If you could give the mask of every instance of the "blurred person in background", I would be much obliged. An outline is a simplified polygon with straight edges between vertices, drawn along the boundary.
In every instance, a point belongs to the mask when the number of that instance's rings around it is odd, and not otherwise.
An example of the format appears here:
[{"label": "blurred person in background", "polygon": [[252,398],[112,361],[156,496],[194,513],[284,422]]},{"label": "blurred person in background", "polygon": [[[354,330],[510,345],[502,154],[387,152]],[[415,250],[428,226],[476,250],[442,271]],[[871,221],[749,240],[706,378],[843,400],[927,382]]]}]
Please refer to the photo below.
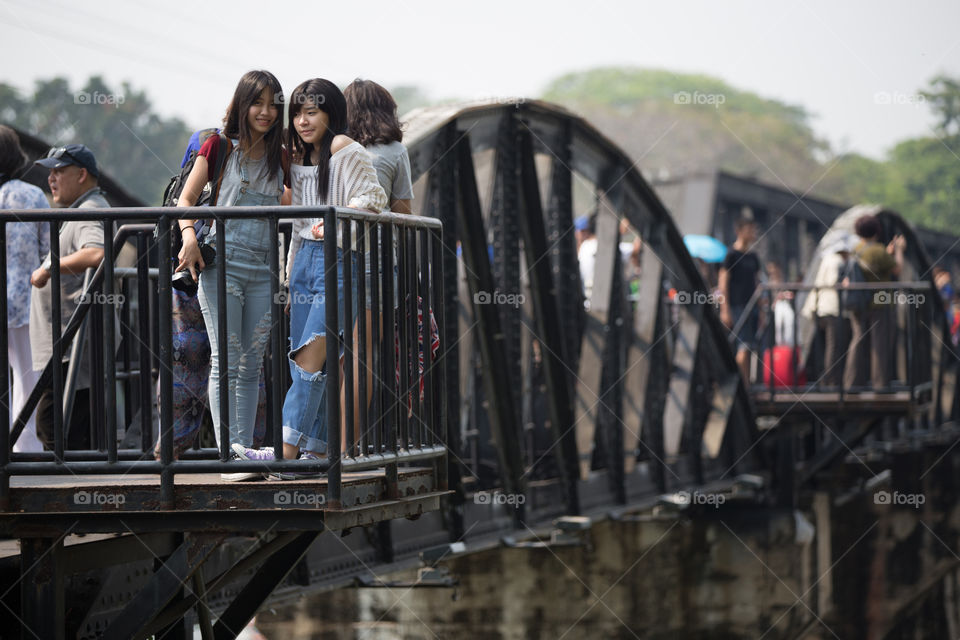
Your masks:
[{"label": "blurred person in background", "polygon": [[[757,237],[757,224],[752,218],[740,217],[735,224],[736,240],[728,251],[719,272],[720,308],[721,321],[732,330],[740,318],[746,311],[747,304],[755,292],[761,272],[761,265],[757,254],[752,250]],[[750,353],[756,351],[759,316],[756,306],[749,313],[736,335],[736,360],[740,368],[744,381],[749,382]]]},{"label": "blurred person in background", "polygon": [[815,321],[824,339],[824,366],[821,380],[824,385],[834,387],[839,386],[843,370],[841,363],[843,359],[845,342],[843,338],[846,320],[839,317],[839,295],[836,288],[844,274],[844,269],[856,240],[852,234],[845,234],[827,247],[820,261],[813,285],[817,287],[808,294],[801,314]]}]

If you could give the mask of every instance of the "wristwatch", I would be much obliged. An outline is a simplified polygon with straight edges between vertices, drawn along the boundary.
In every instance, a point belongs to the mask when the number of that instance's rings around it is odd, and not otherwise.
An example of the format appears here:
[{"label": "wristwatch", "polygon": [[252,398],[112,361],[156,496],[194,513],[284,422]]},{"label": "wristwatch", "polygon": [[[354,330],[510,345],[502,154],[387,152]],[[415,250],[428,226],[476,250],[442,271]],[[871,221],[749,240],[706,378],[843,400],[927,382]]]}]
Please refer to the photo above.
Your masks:
[{"label": "wristwatch", "polygon": [[52,273],[52,259],[49,255],[43,262],[40,266],[41,269],[43,269],[49,273]]}]

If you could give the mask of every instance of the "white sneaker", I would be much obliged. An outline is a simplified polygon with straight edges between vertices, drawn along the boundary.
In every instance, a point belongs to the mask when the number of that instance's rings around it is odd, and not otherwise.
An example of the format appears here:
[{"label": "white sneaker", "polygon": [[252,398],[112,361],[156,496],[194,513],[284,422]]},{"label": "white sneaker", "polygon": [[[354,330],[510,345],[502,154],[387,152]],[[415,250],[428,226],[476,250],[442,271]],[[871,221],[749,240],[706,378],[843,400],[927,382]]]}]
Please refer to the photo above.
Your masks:
[{"label": "white sneaker", "polygon": [[[234,473],[221,473],[221,481],[234,482],[239,482],[253,480],[260,480],[264,478],[264,474],[256,472],[238,472]],[[237,460],[242,459],[236,454],[230,459]]]}]

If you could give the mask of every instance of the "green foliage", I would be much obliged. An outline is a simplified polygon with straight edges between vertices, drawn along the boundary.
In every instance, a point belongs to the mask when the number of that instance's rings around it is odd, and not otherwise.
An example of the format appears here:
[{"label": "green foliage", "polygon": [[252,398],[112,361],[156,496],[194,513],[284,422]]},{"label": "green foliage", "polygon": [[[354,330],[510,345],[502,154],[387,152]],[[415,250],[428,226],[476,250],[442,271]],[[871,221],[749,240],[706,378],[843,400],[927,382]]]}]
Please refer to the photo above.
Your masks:
[{"label": "green foliage", "polygon": [[[896,210],[921,225],[953,231],[960,228],[960,79],[941,76],[932,79],[922,95],[938,119],[938,136],[906,140],[895,146],[882,162],[855,154],[833,155],[828,145],[813,132],[805,109],[734,88],[716,77],[628,67],[608,67],[563,75],[547,85],[542,97],[578,112],[630,154],[647,174],[681,174],[722,169],[796,190],[812,189],[811,194],[844,203],[878,202]],[[179,119],[166,119],[153,112],[148,96],[127,83],[111,89],[100,76],[93,76],[76,92],[63,77],[37,81],[32,95],[23,95],[11,86],[0,82],[0,120],[55,144],[81,142],[91,147],[104,171],[148,204],[158,204],[167,180],[176,170],[191,130]],[[402,114],[431,102],[418,86],[396,86],[392,91]]]},{"label": "green foliage", "polygon": [[920,92],[939,118],[938,130],[945,135],[952,135],[960,133],[960,80],[941,75],[930,81],[930,90]]},{"label": "green foliage", "polygon": [[810,194],[842,203],[879,202],[921,225],[955,232],[960,226],[960,79],[939,75],[922,94],[938,120],[938,136],[901,141],[881,162],[856,154],[833,155],[828,145],[813,133],[806,110],[732,87],[718,78],[702,75],[624,67],[608,67],[563,75],[547,85],[543,97],[578,112],[636,159],[643,170],[656,175],[685,174],[723,169],[800,192],[812,186]]},{"label": "green foliage", "polygon": [[942,138],[923,138],[904,141],[895,146],[889,155],[893,178],[887,202],[891,207],[921,225],[955,232],[960,228],[960,134]]},{"label": "green foliage", "polygon": [[737,89],[719,79],[704,75],[625,67],[608,67],[564,75],[551,82],[542,96],[580,113],[640,162],[641,168],[657,175],[713,171],[719,168],[756,177],[776,185],[811,185],[820,175],[818,157],[824,155],[828,148],[825,142],[817,138],[808,123],[809,116],[803,108],[764,98],[753,93]]},{"label": "green foliage", "polygon": [[126,189],[149,205],[158,205],[169,177],[178,170],[181,157],[191,132],[180,119],[165,119],[154,113],[147,95],[124,82],[119,88],[110,88],[100,76],[93,76],[77,91],[72,90],[67,80],[62,77],[38,81],[32,96],[23,96],[13,87],[0,82],[0,120],[39,137],[53,145],[84,143],[93,151],[100,167]]},{"label": "green foliage", "polygon": [[[808,115],[802,107],[787,105],[778,101],[761,98],[754,93],[741,91],[714,77],[698,74],[679,74],[664,70],[655,70],[627,67],[606,67],[583,72],[566,74],[552,81],[543,92],[544,99],[561,103],[586,104],[594,103],[629,109],[640,103],[649,101],[676,104],[682,93],[723,96],[723,103],[719,106],[725,111],[767,116],[771,115],[796,127],[805,128]],[[676,106],[693,106],[709,110],[713,108],[709,103]]]},{"label": "green foliage", "polygon": [[824,163],[823,178],[818,185],[820,193],[828,193],[839,203],[854,203],[871,202],[888,203],[892,188],[893,173],[890,164],[850,152],[828,160]]}]

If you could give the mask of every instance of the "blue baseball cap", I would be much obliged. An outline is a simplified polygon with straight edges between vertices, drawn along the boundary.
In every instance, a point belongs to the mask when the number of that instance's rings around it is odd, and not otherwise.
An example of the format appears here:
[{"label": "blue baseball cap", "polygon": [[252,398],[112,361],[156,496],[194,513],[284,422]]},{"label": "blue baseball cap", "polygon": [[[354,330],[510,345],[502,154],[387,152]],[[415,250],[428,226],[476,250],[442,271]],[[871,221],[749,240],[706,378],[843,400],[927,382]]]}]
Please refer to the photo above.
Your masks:
[{"label": "blue baseball cap", "polygon": [[36,161],[35,164],[51,169],[59,168],[74,165],[84,168],[95,178],[99,178],[99,172],[94,155],[89,148],[81,144],[70,144],[65,146],[51,148],[45,157]]},{"label": "blue baseball cap", "polygon": [[588,229],[589,225],[589,217],[585,215],[575,218],[575,231],[584,231]]}]

